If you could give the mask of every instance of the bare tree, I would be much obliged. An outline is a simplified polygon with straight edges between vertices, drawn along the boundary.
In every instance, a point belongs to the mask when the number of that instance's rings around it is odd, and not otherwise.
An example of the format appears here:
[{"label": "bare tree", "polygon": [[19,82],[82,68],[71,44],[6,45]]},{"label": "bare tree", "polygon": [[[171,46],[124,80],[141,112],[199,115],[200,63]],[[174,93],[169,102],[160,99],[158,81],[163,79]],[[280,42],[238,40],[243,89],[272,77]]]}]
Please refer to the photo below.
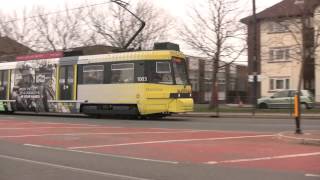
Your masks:
[{"label": "bare tree", "polygon": [[35,37],[36,33],[34,26],[34,22],[32,18],[28,18],[30,14],[31,13],[26,10],[28,9],[22,9],[24,10],[20,13],[15,12],[12,14],[5,14],[1,13],[0,16],[0,36],[6,36],[19,42],[30,47],[32,50],[33,46],[33,42],[35,41]]},{"label": "bare tree", "polygon": [[[190,15],[190,19],[184,26],[180,33],[183,40],[185,42],[192,48],[205,55],[208,59],[212,61],[212,90],[211,95],[210,108],[214,108],[218,107],[218,100],[217,75],[221,67],[220,62],[225,61],[234,62],[242,53],[245,49],[244,32],[244,26],[239,23],[235,0],[208,0],[205,6],[193,7]],[[224,64],[223,67],[227,64]]]},{"label": "bare tree", "polygon": [[37,18],[33,18],[36,25],[36,29],[38,34],[37,49],[47,50],[51,50],[55,51],[59,49],[66,49],[83,44],[83,40],[82,36],[84,21],[83,22],[84,15],[82,9],[70,10],[66,4],[63,11],[64,12],[50,15],[46,15],[45,10],[41,7],[37,9]]},{"label": "bare tree", "polygon": [[70,10],[66,4],[64,9],[55,13],[48,13],[48,11],[42,7],[37,7],[30,11],[28,11],[25,9],[20,13],[14,13],[13,15],[3,14],[0,17],[0,36],[7,36],[35,50],[42,51],[48,51],[52,50],[55,51],[59,49],[67,49],[71,47],[78,46],[84,44],[87,39],[84,29],[84,16],[83,9],[74,9]]},{"label": "bare tree", "polygon": [[[98,42],[109,45],[123,48],[126,44],[130,38],[137,30],[140,26],[139,21],[134,17],[122,8],[115,4],[111,4],[108,11],[103,11],[96,8],[90,8],[87,23],[91,25],[92,29],[91,41]],[[135,14],[141,19],[146,22],[146,26],[143,30],[138,36],[132,43],[130,47],[136,49],[141,48],[143,49],[150,48],[154,42],[165,37],[171,25],[172,21],[169,17],[166,16],[163,12],[148,1],[142,0],[137,3],[133,8],[130,8],[134,14]],[[98,40],[102,38],[102,40]]]}]

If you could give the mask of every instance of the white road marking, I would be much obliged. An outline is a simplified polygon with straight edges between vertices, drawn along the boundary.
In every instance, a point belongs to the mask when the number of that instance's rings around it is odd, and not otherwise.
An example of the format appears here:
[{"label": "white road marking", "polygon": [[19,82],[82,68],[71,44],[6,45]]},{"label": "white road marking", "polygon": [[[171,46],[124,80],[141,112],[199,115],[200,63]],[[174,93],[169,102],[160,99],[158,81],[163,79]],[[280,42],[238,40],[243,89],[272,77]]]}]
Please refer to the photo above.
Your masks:
[{"label": "white road marking", "polygon": [[22,122],[9,120],[7,121],[1,121],[0,119],[0,123],[6,124],[10,123],[10,125],[15,124],[28,124],[32,125],[37,124],[49,124],[56,125],[54,124],[59,125],[76,125],[91,126],[100,126],[98,125],[94,125],[82,123],[66,123],[50,122],[46,122],[30,121],[20,121]]},{"label": "white road marking", "polygon": [[52,136],[79,136],[96,135],[131,135],[148,134],[168,134],[183,133],[187,133],[204,132],[208,132],[205,130],[198,130],[200,131],[195,130],[193,131],[181,131],[175,132],[171,131],[167,132],[153,132],[155,131],[149,132],[123,132],[105,133],[71,133],[51,134],[39,134],[21,135],[4,136],[0,136],[0,138],[17,138],[34,137]]},{"label": "white road marking", "polygon": [[92,125],[88,124],[74,123],[75,124],[71,123],[60,123],[46,122],[35,122],[33,121],[30,123],[35,124],[41,124],[56,125],[68,125],[83,126],[92,126],[95,127],[100,125]]},{"label": "white road marking", "polygon": [[240,136],[230,137],[212,138],[194,139],[176,139],[172,140],[154,141],[137,142],[131,143],[114,144],[100,145],[88,146],[70,147],[67,149],[88,149],[92,148],[111,147],[124,146],[137,145],[150,144],[165,143],[182,142],[201,141],[221,140],[239,139],[248,138],[253,138],[268,137],[275,136],[273,135],[256,135],[254,136]]},{"label": "white road marking", "polygon": [[116,128],[118,129],[123,127],[76,127],[78,126],[72,127],[55,127],[49,126],[51,127],[34,127],[18,128],[0,128],[0,130],[26,130],[41,129],[112,129]]},{"label": "white road marking", "polygon": [[319,139],[312,138],[300,137],[296,137],[283,135],[286,133],[279,133],[278,136],[283,137],[289,139],[299,140],[304,141],[319,141]]},{"label": "white road marking", "polygon": [[[67,128],[79,128],[77,129],[84,128],[95,128],[97,129],[102,128],[100,129],[106,128],[110,128],[110,129],[114,128],[135,129],[142,129],[144,128],[129,127],[111,126],[97,126],[93,125],[88,127],[85,127],[87,125],[83,125],[85,126],[83,127],[74,126],[66,127],[56,127],[52,126],[44,127],[11,127],[13,128],[8,127],[0,128],[0,130],[16,130],[33,129],[45,129],[60,128],[58,129]],[[151,130],[164,130],[177,132],[182,131],[191,131],[195,129],[178,129],[160,128],[146,128],[144,129]],[[202,130],[205,131],[210,131],[212,130]],[[218,131],[212,131],[214,132],[220,132]]]},{"label": "white road marking", "polygon": [[305,174],[305,176],[310,177],[319,177],[320,179],[320,174]]},{"label": "white road marking", "polygon": [[275,156],[265,157],[257,158],[239,159],[232,160],[220,161],[210,161],[205,164],[213,164],[230,163],[237,163],[244,162],[261,161],[265,160],[282,159],[294,158],[301,157],[316,156],[320,155],[320,152],[315,152],[311,153],[295,154],[287,155]]},{"label": "white road marking", "polygon": [[10,156],[2,155],[0,155],[0,159],[1,158],[12,160],[25,162],[35,164],[46,166],[54,167],[56,168],[63,169],[85,173],[100,175],[110,177],[115,177],[119,178],[133,180],[151,180],[149,179],[136,177],[124,175],[120,174],[110,173],[99,171],[85,169],[68,166],[56,164],[51,163],[47,162],[36,161],[27,159]]},{"label": "white road marking", "polygon": [[154,160],[156,159],[154,159],[140,158],[128,156],[118,155],[108,154],[92,152],[76,150],[72,150],[68,149],[53,147],[46,146],[31,144],[24,144],[25,146],[29,146],[31,147],[47,149],[54,150],[64,151],[69,152],[73,152],[86,154],[100,156],[110,157],[117,158],[127,159],[143,161],[155,162],[159,163],[174,164],[178,164],[178,162],[174,161]]}]

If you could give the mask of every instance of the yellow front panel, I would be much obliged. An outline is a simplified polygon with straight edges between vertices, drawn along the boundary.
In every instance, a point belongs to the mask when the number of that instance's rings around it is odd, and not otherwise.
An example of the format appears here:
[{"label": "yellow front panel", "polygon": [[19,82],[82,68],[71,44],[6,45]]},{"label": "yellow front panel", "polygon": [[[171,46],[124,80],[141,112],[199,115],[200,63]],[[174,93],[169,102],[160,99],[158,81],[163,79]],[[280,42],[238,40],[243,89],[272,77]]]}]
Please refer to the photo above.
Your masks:
[{"label": "yellow front panel", "polygon": [[178,113],[179,112],[186,112],[193,111],[193,102],[192,98],[177,98],[179,99],[170,98],[170,93],[191,93],[191,88],[190,86],[178,85],[171,85],[151,84],[145,84],[144,87],[144,94],[143,99],[141,99],[139,104],[138,105],[140,113],[143,114],[161,113],[166,112]]}]

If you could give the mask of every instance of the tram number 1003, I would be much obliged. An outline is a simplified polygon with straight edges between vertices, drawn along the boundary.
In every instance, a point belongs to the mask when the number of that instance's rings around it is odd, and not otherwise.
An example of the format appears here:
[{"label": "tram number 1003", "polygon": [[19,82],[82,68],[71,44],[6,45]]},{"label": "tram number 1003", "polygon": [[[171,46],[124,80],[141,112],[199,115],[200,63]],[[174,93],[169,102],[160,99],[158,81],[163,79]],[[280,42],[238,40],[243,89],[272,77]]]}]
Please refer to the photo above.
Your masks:
[{"label": "tram number 1003", "polygon": [[147,82],[148,81],[147,77],[137,77],[137,81],[140,82]]}]

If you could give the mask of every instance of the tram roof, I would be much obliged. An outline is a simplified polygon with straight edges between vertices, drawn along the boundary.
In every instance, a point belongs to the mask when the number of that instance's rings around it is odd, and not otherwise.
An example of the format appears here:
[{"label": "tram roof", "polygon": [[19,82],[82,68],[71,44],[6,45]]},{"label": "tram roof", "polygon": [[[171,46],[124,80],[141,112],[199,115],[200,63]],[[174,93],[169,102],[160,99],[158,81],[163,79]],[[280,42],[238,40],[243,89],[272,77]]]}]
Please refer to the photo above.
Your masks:
[{"label": "tram roof", "polygon": [[85,56],[81,56],[80,55],[78,64],[94,63],[103,62],[123,61],[146,60],[169,60],[173,57],[184,58],[186,57],[182,53],[178,51],[166,50],[158,50],[156,51],[143,51],[127,52],[121,53],[107,54],[97,55]]},{"label": "tram roof", "polygon": [[170,60],[172,57],[185,58],[184,54],[178,51],[168,50],[154,50],[150,51],[142,51],[126,52],[106,54],[93,55],[77,56],[57,58],[22,61],[10,62],[6,62],[0,63],[0,70],[9,69],[15,69],[19,64],[28,62],[33,63],[35,63],[41,61],[46,61],[51,64],[65,64],[63,65],[72,64],[84,64],[104,62],[114,62],[142,60]]}]

